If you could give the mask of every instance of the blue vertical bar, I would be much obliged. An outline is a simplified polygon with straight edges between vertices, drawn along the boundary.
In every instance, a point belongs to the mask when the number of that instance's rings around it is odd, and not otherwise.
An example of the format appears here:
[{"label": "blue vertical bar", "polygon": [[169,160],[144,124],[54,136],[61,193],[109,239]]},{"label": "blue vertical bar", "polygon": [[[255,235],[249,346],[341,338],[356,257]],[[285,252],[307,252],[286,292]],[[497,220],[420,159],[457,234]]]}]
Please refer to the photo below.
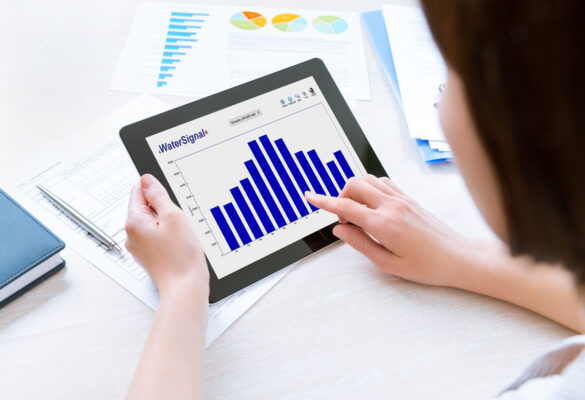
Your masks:
[{"label": "blue vertical bar", "polygon": [[174,36],[185,37],[189,37],[197,34],[195,33],[186,32],[172,31],[168,31],[167,34],[167,36]]},{"label": "blue vertical bar", "polygon": [[335,186],[323,164],[314,149],[308,152],[308,155],[325,185],[331,196],[335,197],[339,194]]},{"label": "blue vertical bar", "polygon": [[318,179],[308,161],[305,155],[302,151],[298,151],[295,155],[311,184],[315,193],[319,194],[326,195],[326,194]]},{"label": "blue vertical bar", "polygon": [[187,55],[186,54],[185,52],[167,51],[164,51],[166,52],[163,52],[163,57],[171,57],[183,55]]},{"label": "blue vertical bar", "polygon": [[210,210],[219,227],[231,250],[235,250],[240,247],[225,218],[219,206],[216,206]]},{"label": "blue vertical bar", "polygon": [[340,190],[344,190],[343,189],[345,185],[345,181],[339,169],[335,163],[334,161],[331,161],[326,164],[328,168],[333,176]]},{"label": "blue vertical bar", "polygon": [[272,144],[266,135],[262,135],[259,139],[273,164],[285,187],[301,216],[305,216],[309,214],[309,212],[303,200],[299,194],[296,188]]},{"label": "blue vertical bar", "polygon": [[227,213],[229,218],[237,232],[240,238],[244,245],[250,243],[251,239],[236,210],[231,202],[224,205],[224,208]]},{"label": "blue vertical bar", "polygon": [[203,16],[208,16],[211,14],[207,13],[196,13],[178,12],[171,12],[171,16],[176,17],[184,17]]},{"label": "blue vertical bar", "polygon": [[341,167],[344,173],[348,180],[349,179],[355,176],[350,166],[342,152],[339,150],[334,153],[334,155]]},{"label": "blue vertical bar", "polygon": [[283,217],[267,187],[263,179],[255,165],[252,160],[245,161],[245,165],[252,178],[259,190],[261,195],[269,209],[276,222],[279,227],[285,226],[286,222]]},{"label": "blue vertical bar", "polygon": [[276,196],[290,222],[295,222],[298,218],[276,178],[268,162],[261,151],[257,141],[250,141],[248,144],[254,156],[259,164]]},{"label": "blue vertical bar", "polygon": [[230,191],[239,208],[243,215],[255,238],[258,239],[264,235],[261,229],[256,220],[239,188],[240,187],[233,187]]},{"label": "blue vertical bar", "polygon": [[255,190],[250,182],[248,178],[241,180],[240,182],[251,203],[267,233],[272,233],[275,229],[258,196]]},{"label": "blue vertical bar", "polygon": [[[283,140],[284,139],[276,139],[275,143],[279,151],[292,174],[303,195],[306,191],[310,191],[309,187],[307,183],[301,173],[291,154]],[[314,211],[318,210],[318,208],[309,203],[310,208]]]},{"label": "blue vertical bar", "polygon": [[202,23],[206,21],[202,19],[197,19],[179,18],[170,18],[170,22],[179,23],[191,22],[195,22]]},{"label": "blue vertical bar", "polygon": [[201,29],[201,26],[187,25],[180,25],[172,24],[168,26],[168,29],[173,29],[186,30],[187,28],[200,29]]},{"label": "blue vertical bar", "polygon": [[[196,42],[197,42],[197,39],[178,38],[177,38],[166,38],[166,42],[169,43],[178,43],[179,41]],[[195,34],[197,33],[192,33]]]}]

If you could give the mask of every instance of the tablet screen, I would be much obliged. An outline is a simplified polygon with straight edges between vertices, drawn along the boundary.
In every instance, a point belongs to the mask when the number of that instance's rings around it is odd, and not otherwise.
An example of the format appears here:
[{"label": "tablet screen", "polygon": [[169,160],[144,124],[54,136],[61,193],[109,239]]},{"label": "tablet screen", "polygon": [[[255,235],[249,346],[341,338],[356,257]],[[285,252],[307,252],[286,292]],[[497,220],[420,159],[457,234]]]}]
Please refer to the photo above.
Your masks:
[{"label": "tablet screen", "polygon": [[313,77],[302,80],[209,114],[151,136],[146,139],[170,186],[201,241],[203,248],[216,275],[220,279],[335,222],[336,216],[315,208],[303,199],[306,190],[337,197],[349,177],[365,175],[366,171]]}]

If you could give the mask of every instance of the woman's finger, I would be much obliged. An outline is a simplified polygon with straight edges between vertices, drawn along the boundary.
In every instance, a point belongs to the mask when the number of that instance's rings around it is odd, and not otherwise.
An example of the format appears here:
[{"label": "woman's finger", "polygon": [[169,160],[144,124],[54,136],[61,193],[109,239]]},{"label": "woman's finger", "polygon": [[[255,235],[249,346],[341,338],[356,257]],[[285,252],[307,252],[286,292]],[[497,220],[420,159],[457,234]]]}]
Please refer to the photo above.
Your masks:
[{"label": "woman's finger", "polygon": [[385,198],[384,194],[362,178],[351,178],[346,184],[339,196],[341,198],[348,198],[365,205],[372,209],[377,209],[384,202]]},{"label": "woman's finger", "polygon": [[144,197],[149,206],[159,215],[169,214],[177,208],[170,198],[167,191],[155,177],[149,174],[142,175],[140,182]]},{"label": "woman's finger", "polygon": [[365,176],[364,175],[363,179],[381,192],[387,195],[391,196],[395,196],[400,194],[396,191],[391,187],[387,185],[383,182],[382,178],[375,177],[374,175],[369,174]]},{"label": "woman's finger", "polygon": [[382,183],[397,193],[403,195],[404,193],[390,178],[386,177],[383,177],[379,178]]},{"label": "woman's finger", "polygon": [[309,192],[305,192],[305,196],[306,200],[317,207],[337,215],[343,219],[366,229],[368,228],[372,221],[374,211],[351,199],[347,198],[334,197],[326,196]]},{"label": "woman's finger", "polygon": [[378,266],[386,266],[399,258],[374,240],[366,233],[357,227],[345,224],[339,224],[333,230],[333,234],[359,252],[363,254]]},{"label": "woman's finger", "polygon": [[152,210],[148,205],[148,203],[144,196],[143,192],[141,189],[140,184],[135,184],[130,193],[128,208],[128,219],[134,218],[138,215],[142,215],[146,214],[151,216],[155,216]]}]

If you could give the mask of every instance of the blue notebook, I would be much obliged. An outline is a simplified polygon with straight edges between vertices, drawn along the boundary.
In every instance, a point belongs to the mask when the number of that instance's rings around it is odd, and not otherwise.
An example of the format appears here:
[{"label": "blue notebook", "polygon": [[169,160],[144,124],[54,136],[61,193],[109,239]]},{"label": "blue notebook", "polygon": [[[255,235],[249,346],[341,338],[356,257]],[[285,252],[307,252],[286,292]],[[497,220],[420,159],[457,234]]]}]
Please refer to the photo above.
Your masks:
[{"label": "blue notebook", "polygon": [[4,305],[64,267],[65,261],[60,257],[60,252],[65,246],[64,242],[55,235],[6,193],[0,189],[0,308]]},{"label": "blue notebook", "polygon": [[[395,69],[393,57],[387,34],[386,26],[383,14],[381,10],[362,13],[362,18],[379,58],[382,63],[388,79],[399,102],[402,106],[402,98]],[[436,163],[450,161],[452,158],[452,152],[447,152],[439,151],[430,147],[428,140],[415,139],[420,154],[424,161],[428,163]]]}]

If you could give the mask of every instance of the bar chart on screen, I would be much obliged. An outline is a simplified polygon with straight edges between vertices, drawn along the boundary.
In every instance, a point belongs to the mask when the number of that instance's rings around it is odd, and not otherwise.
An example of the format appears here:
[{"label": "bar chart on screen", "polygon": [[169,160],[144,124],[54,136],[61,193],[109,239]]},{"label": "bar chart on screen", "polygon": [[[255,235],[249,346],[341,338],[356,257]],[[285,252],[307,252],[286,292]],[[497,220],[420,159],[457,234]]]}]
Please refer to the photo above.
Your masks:
[{"label": "bar chart on screen", "polygon": [[[223,206],[217,205],[209,210],[229,247],[229,251],[233,251],[302,218],[319,209],[303,200],[303,193],[312,190],[319,194],[337,196],[345,185],[346,179],[353,177],[354,173],[342,152],[338,150],[331,156],[336,159],[324,163],[315,150],[295,152],[293,157],[282,137],[273,142],[264,134],[260,139],[247,142],[254,158],[243,162],[249,176],[239,181],[240,185],[228,189],[234,201],[227,202]],[[268,156],[269,162],[264,155],[261,146]],[[221,248],[222,254],[226,254],[225,250]],[[254,188],[252,181],[258,190]],[[308,153],[310,163],[307,158]]]},{"label": "bar chart on screen", "polygon": [[[338,128],[325,104],[320,102],[271,120],[267,117],[268,111],[257,118],[258,122],[248,128],[234,128],[233,136],[213,123],[213,118],[195,123],[191,126],[178,127],[163,136],[147,139],[150,143],[181,206],[186,213],[219,277],[224,276],[335,222],[336,216],[315,207],[305,200],[304,193],[308,191],[334,197],[339,196],[349,178],[364,175],[364,169],[344,133]],[[170,139],[192,129],[202,133],[196,144],[182,145],[176,149],[162,151]]]}]

